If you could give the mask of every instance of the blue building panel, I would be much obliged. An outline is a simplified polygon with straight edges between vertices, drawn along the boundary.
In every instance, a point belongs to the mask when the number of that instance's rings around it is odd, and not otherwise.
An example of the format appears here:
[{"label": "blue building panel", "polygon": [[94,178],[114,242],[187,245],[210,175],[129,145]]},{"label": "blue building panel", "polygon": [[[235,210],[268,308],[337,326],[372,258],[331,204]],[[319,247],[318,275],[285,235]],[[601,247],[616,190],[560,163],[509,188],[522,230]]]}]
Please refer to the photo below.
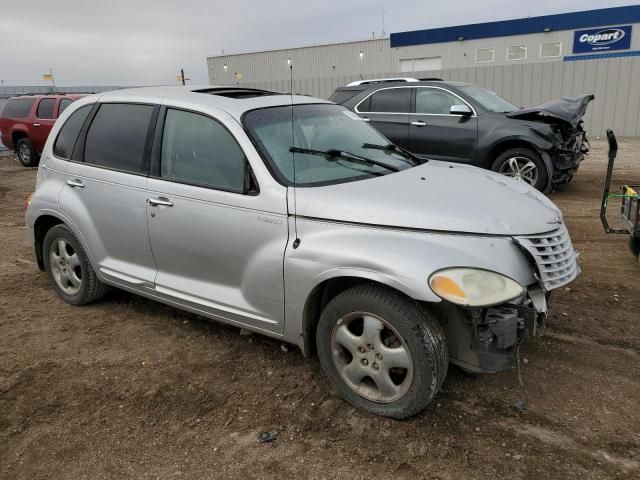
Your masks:
[{"label": "blue building panel", "polygon": [[554,31],[573,30],[610,25],[621,25],[633,23],[640,23],[640,5],[617,7],[587,11],[575,12],[527,18],[431,29],[394,33],[390,34],[390,44],[391,48],[425,44],[452,42],[460,39],[469,40],[541,33],[545,31]]}]

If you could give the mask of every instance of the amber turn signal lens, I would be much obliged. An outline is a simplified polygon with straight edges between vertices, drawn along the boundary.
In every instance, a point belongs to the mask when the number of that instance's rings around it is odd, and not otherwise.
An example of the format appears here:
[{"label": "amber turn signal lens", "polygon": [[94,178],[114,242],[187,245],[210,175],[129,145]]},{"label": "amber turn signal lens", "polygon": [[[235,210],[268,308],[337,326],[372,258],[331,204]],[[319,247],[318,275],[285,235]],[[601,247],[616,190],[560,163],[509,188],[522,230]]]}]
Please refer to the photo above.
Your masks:
[{"label": "amber turn signal lens", "polygon": [[29,194],[25,201],[24,209],[26,210],[28,207],[30,205],[33,193]]},{"label": "amber turn signal lens", "polygon": [[464,300],[468,298],[464,291],[460,288],[456,282],[449,278],[442,276],[435,275],[431,280],[431,287],[435,293],[441,296],[441,297],[448,298],[452,296]]}]

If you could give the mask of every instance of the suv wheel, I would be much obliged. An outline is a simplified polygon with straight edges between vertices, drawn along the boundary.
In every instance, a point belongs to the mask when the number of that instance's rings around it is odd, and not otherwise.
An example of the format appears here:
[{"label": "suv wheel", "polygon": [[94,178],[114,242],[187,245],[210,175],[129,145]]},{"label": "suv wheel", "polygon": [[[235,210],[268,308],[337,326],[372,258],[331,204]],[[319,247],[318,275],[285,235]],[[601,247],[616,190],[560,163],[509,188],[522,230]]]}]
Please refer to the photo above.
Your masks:
[{"label": "suv wheel", "polygon": [[448,368],[448,349],[442,328],[433,316],[419,305],[397,292],[376,285],[362,284],[347,290],[332,299],[322,312],[316,334],[316,342],[320,363],[334,386],[345,400],[356,407],[375,414],[400,419],[411,417],[426,407],[441,387]]},{"label": "suv wheel", "polygon": [[525,182],[540,191],[544,190],[547,184],[548,174],[544,163],[540,157],[535,151],[525,148],[514,148],[504,152],[497,157],[492,166],[492,170],[502,174]]},{"label": "suv wheel", "polygon": [[28,167],[37,166],[39,159],[37,153],[34,148],[30,140],[26,138],[21,138],[17,143],[16,148],[17,156],[19,160],[23,166]]},{"label": "suv wheel", "polygon": [[70,229],[64,225],[56,225],[47,232],[43,244],[43,254],[45,269],[50,282],[60,297],[67,302],[74,305],[81,305],[89,303],[103,296],[108,289],[97,277],[82,246]]}]

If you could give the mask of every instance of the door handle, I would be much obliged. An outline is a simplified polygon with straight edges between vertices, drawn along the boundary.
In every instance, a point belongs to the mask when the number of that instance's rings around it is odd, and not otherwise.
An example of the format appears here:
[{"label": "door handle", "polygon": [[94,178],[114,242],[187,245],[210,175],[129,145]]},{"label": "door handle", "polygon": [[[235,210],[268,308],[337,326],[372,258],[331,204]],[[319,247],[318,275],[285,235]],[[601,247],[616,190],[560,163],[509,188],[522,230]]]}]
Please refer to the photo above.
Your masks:
[{"label": "door handle", "polygon": [[150,205],[155,206],[164,206],[171,207],[175,204],[165,197],[158,197],[156,198],[148,198],[147,201]]},{"label": "door handle", "polygon": [[77,187],[78,188],[84,188],[85,186],[81,180],[77,179],[73,179],[73,180],[70,179],[65,182],[71,187],[73,188]]},{"label": "door handle", "polygon": [[35,127],[39,127],[40,125],[40,123],[33,123],[34,128]]},{"label": "door handle", "polygon": [[428,125],[424,122],[422,121],[415,121],[411,122],[412,127],[413,126],[422,127]]}]

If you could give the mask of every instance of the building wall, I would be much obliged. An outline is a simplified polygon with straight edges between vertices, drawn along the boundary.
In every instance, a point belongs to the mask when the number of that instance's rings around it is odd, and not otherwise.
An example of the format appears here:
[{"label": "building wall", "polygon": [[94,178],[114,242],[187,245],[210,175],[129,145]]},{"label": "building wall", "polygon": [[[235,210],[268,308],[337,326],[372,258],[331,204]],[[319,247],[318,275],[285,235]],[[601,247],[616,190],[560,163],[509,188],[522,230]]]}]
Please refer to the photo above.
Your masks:
[{"label": "building wall", "polygon": [[[401,72],[400,63],[402,59],[441,57],[442,69],[451,69],[505,65],[560,62],[567,56],[573,56],[573,30],[542,33],[418,45],[392,48],[388,38],[375,39],[353,42],[239,54],[209,57],[207,61],[210,84],[230,84],[274,80],[288,80],[290,73],[286,59],[291,59],[295,78],[303,79],[360,75],[369,77],[378,72]],[[540,45],[553,42],[562,42],[561,57],[540,58]],[[527,58],[522,60],[507,60],[507,48],[516,45],[527,46]],[[495,61],[490,63],[476,63],[476,51],[480,48],[495,48]],[[634,32],[632,36],[631,51],[640,50],[640,24],[632,24]],[[236,72],[239,77],[236,81]]]}]

